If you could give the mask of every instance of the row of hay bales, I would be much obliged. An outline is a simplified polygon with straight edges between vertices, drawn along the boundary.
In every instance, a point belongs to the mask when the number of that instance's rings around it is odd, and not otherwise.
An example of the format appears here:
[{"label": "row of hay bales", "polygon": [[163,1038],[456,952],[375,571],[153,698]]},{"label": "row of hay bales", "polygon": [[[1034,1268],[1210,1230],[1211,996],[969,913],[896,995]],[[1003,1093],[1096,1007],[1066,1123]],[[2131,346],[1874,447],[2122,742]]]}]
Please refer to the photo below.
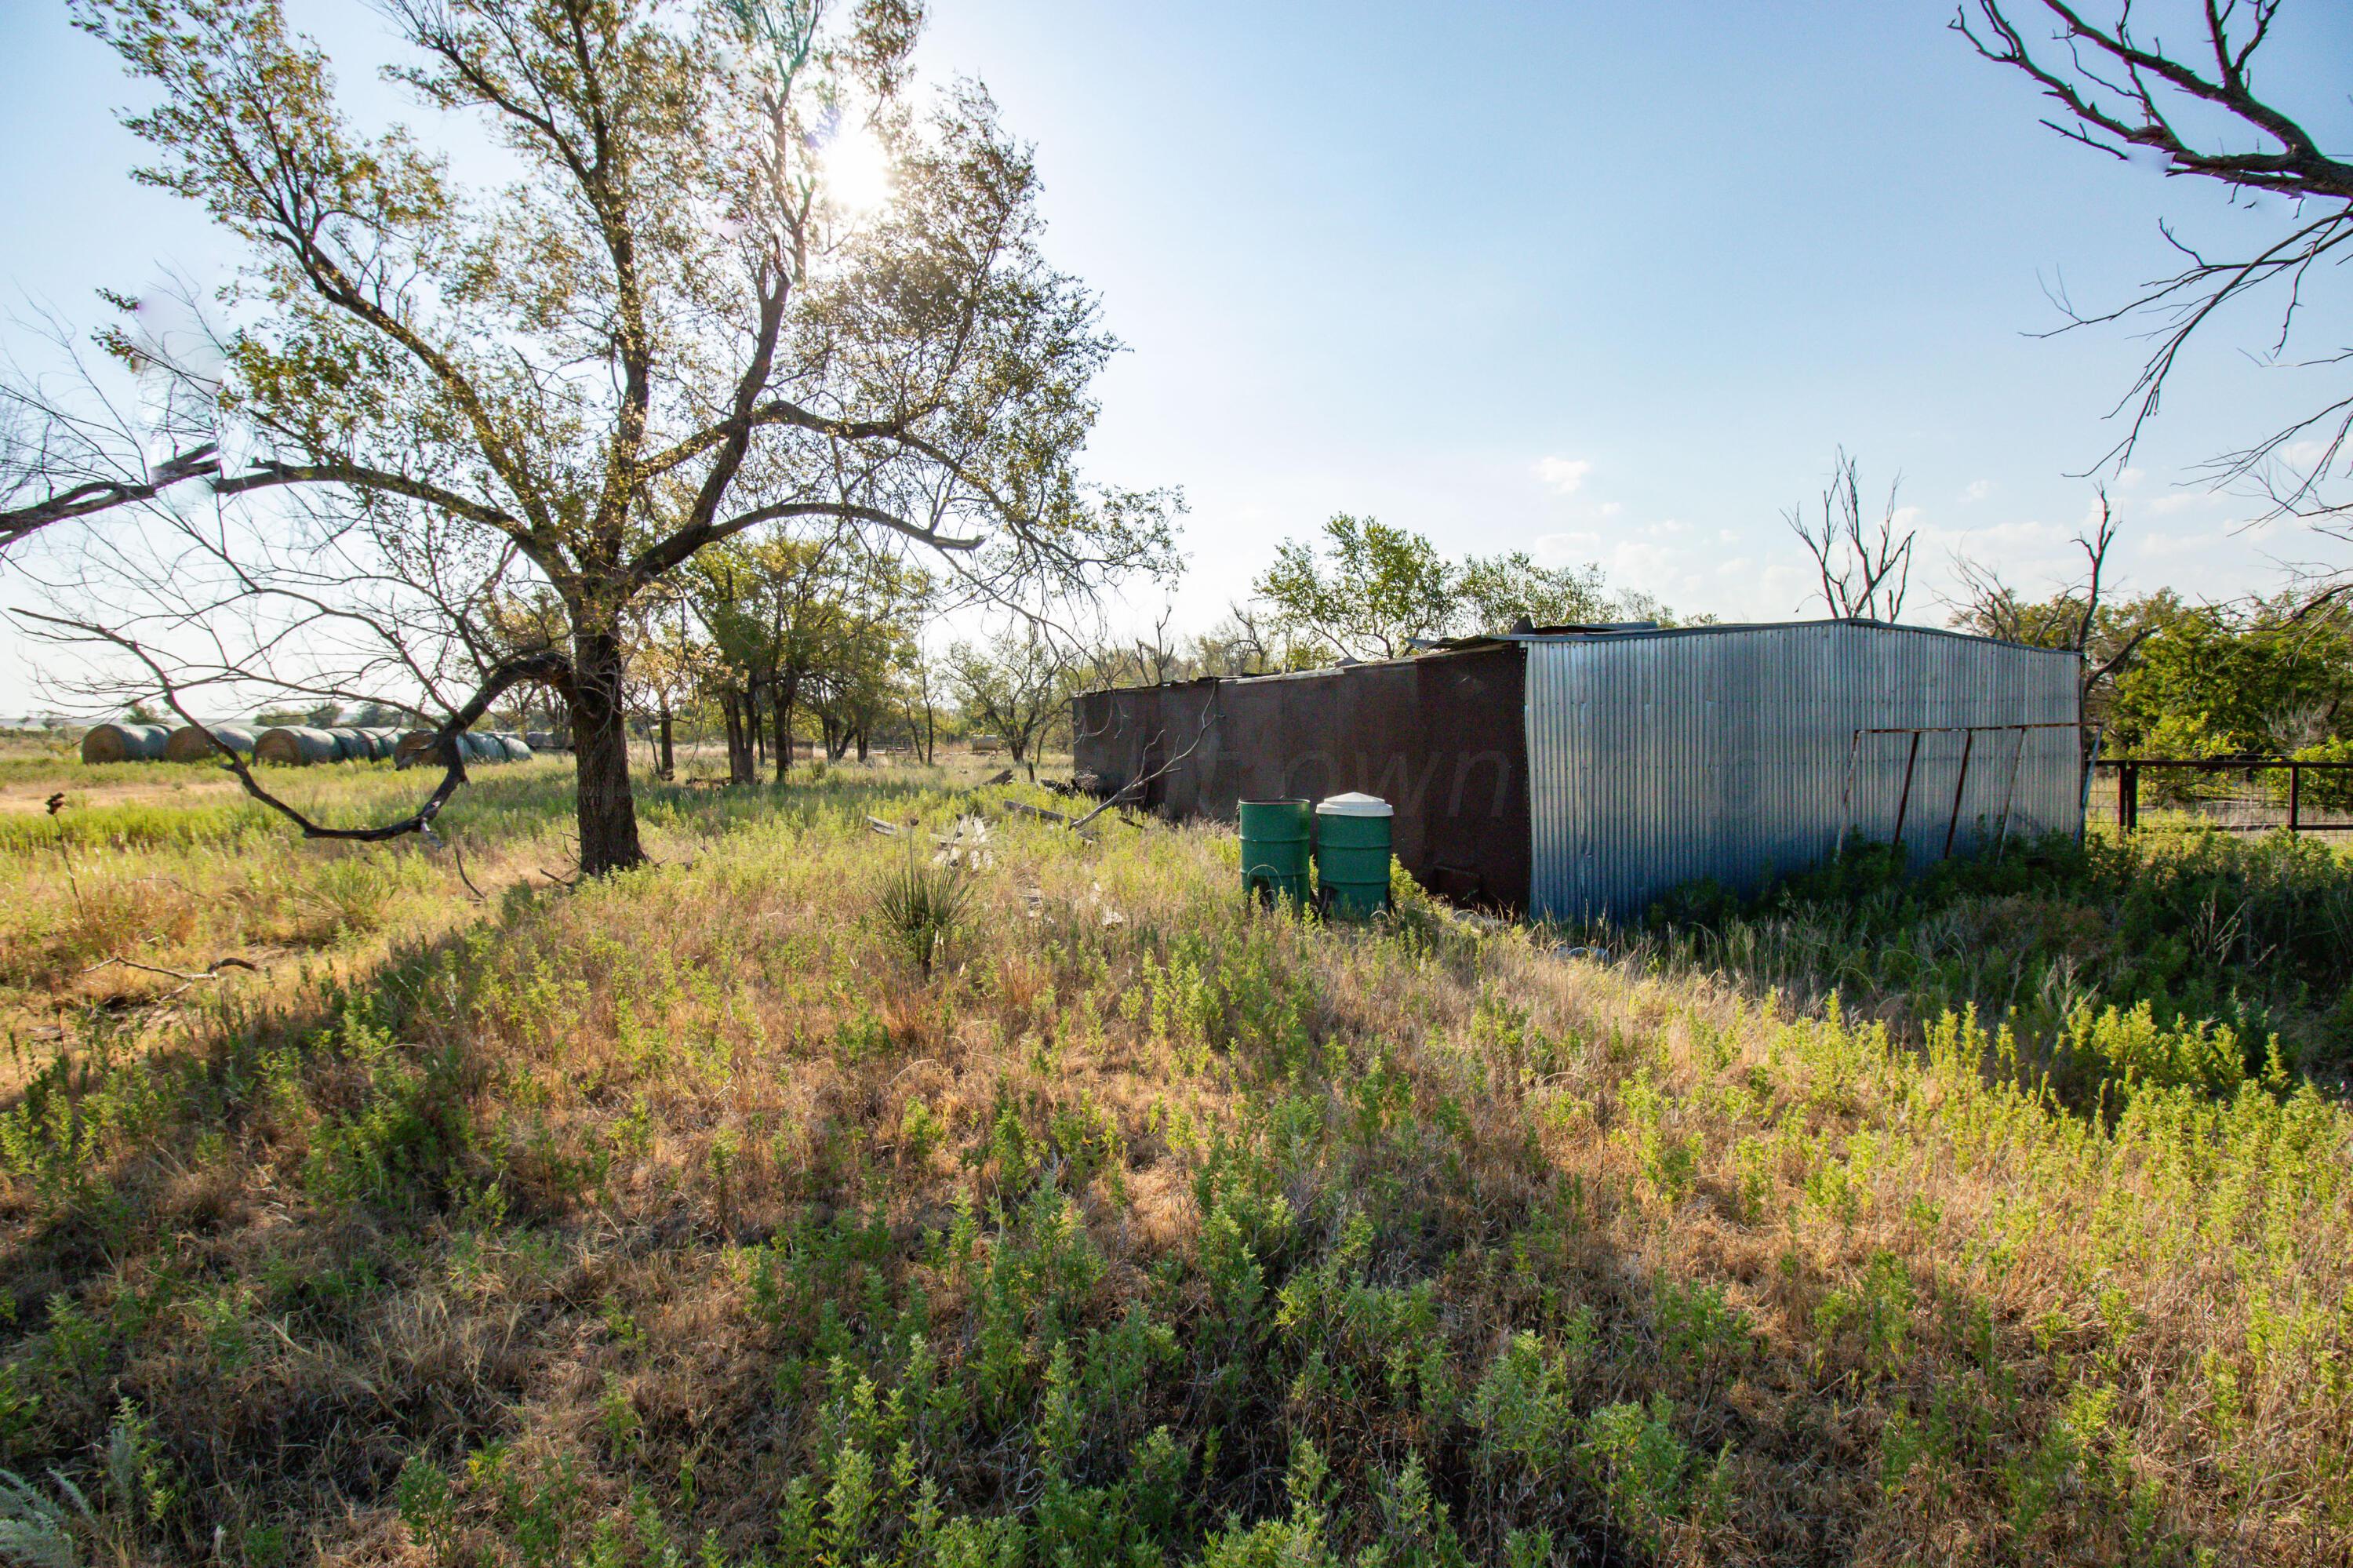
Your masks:
[{"label": "row of hay bales", "polygon": [[[81,738],[80,756],[85,764],[186,759],[171,748],[177,732],[163,725],[137,723],[107,723],[91,726]],[[241,754],[250,754],[253,743],[251,732],[221,726],[217,732],[225,737],[242,736]],[[202,732],[190,726],[185,729],[199,755],[206,747]]]},{"label": "row of hay bales", "polygon": [[391,759],[400,735],[390,728],[321,728],[311,726],[280,726],[265,731],[256,738],[253,756],[257,762],[283,766],[303,766],[339,761],[369,761]]},{"label": "row of hay bales", "polygon": [[[172,730],[161,725],[111,723],[93,726],[82,738],[81,759],[88,764],[153,760],[201,761],[217,754],[214,740],[259,763],[295,767],[342,761],[393,760],[404,767],[427,756],[436,733],[420,729],[404,734],[389,728],[280,726],[259,732],[234,725],[210,726],[210,732],[192,725]],[[460,736],[470,764],[529,760],[533,750],[522,736],[511,734],[467,732]]]},{"label": "row of hay bales", "polygon": [[[470,764],[530,760],[533,750],[522,736],[508,732],[466,732],[455,737],[461,745],[465,760]],[[446,757],[437,752],[438,731],[415,730],[399,737],[394,755],[396,766],[402,768],[428,763],[446,764]]]}]

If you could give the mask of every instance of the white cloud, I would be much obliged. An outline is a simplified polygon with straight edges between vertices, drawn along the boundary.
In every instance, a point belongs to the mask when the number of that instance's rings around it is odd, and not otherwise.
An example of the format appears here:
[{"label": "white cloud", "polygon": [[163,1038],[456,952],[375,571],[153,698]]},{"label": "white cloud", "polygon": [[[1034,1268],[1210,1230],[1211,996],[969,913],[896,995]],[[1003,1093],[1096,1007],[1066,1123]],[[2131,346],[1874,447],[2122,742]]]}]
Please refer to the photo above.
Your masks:
[{"label": "white cloud", "polygon": [[1535,464],[1532,471],[1542,482],[1557,493],[1565,495],[1576,493],[1594,466],[1589,461],[1567,459],[1556,456],[1546,456]]},{"label": "white cloud", "polygon": [[2145,535],[2133,541],[2137,555],[2160,558],[2181,556],[2203,551],[2226,541],[2213,535],[2193,534],[2189,535]]},{"label": "white cloud", "polygon": [[1602,503],[1599,509],[1599,514],[1604,518],[1614,517],[1621,512],[1622,504],[1615,501]]},{"label": "white cloud", "polygon": [[1989,480],[1981,478],[1972,482],[1965,488],[1961,499],[1966,502],[1974,502],[1985,500],[1991,493],[1992,484]]},{"label": "white cloud", "polygon": [[1539,560],[1549,564],[1581,563],[1591,558],[1598,552],[1601,542],[1599,535],[1588,532],[1571,532],[1545,535],[1534,540],[1534,553]]}]

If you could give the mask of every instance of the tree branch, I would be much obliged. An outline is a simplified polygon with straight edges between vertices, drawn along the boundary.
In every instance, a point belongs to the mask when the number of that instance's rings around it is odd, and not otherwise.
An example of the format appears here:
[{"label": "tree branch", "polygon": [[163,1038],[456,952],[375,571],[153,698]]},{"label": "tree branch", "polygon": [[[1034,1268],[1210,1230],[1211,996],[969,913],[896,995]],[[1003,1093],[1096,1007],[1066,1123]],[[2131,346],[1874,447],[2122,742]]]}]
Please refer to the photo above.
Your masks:
[{"label": "tree branch", "polygon": [[178,454],[151,471],[144,482],[94,481],[77,485],[30,506],[0,512],[0,551],[53,523],[99,514],[120,506],[153,499],[169,487],[195,478],[216,475],[220,467],[216,445],[207,443]]},{"label": "tree branch", "polygon": [[629,567],[630,581],[638,587],[653,581],[702,549],[763,523],[803,517],[830,517],[882,526],[937,550],[957,552],[975,550],[986,542],[980,538],[950,536],[913,524],[877,507],[846,502],[793,502],[760,507],[723,522],[689,525],[640,553]]},{"label": "tree branch", "polygon": [[338,828],[322,825],[265,789],[242,758],[185,706],[177,687],[161,662],[136,641],[99,624],[20,609],[18,615],[113,645],[131,654],[149,670],[165,704],[185,723],[203,732],[249,796],[292,821],[306,838],[367,842],[383,842],[427,831],[459,787],[467,781],[462,749],[454,737],[478,721],[498,697],[512,686],[530,681],[554,684],[568,694],[572,678],[569,662],[557,653],[542,652],[513,660],[493,671],[473,697],[437,730],[437,746],[447,770],[438,785],[419,810],[392,823],[365,828]]}]

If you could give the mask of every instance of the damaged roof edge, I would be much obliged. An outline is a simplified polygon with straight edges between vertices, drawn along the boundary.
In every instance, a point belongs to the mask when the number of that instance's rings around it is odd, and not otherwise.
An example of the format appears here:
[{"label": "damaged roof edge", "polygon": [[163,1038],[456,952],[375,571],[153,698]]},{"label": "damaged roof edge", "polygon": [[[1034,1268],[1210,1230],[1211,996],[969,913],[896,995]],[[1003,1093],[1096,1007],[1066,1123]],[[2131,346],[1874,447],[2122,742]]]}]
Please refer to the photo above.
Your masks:
[{"label": "damaged roof edge", "polygon": [[1677,626],[1642,625],[1581,628],[1546,628],[1528,632],[1509,633],[1467,641],[1465,645],[1488,645],[1498,641],[1537,642],[1667,639],[1744,632],[1787,631],[1818,627],[1844,626],[1868,630],[1930,636],[2081,659],[2082,654],[2074,650],[2051,649],[1952,628],[1881,621],[1861,618],[1828,618],[1813,620],[1752,622],[1709,622]]},{"label": "damaged roof edge", "polygon": [[1954,629],[1834,617],[1817,620],[1720,623],[1662,626],[1650,622],[1541,628],[1532,631],[1418,641],[1417,652],[1392,659],[1345,662],[1296,671],[1278,671],[1241,676],[1202,676],[1145,686],[1095,688],[1099,691],[1128,691],[1212,685],[1227,681],[1253,683],[1327,678],[1338,673],[1409,663],[1421,658],[1523,644],[1676,639],[1724,634],[1781,631],[1829,626],[1846,626],[1870,630],[1931,636],[2080,660],[2084,654],[2073,650],[2047,648]]}]

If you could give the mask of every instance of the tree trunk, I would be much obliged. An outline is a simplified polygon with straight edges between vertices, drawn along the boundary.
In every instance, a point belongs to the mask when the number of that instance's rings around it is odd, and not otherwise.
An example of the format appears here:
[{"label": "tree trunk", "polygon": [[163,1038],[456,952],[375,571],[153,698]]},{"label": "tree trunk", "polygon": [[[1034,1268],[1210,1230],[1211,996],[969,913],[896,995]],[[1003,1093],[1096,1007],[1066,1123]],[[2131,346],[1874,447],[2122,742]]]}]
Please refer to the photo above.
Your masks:
[{"label": "tree trunk", "polygon": [[725,725],[731,784],[749,784],[756,781],[751,745],[747,736],[744,696],[732,688],[722,690],[721,698]]},{"label": "tree trunk", "polygon": [[780,683],[776,691],[774,712],[774,743],[776,780],[780,783],[786,780],[791,762],[793,747],[791,730],[792,705],[787,694],[788,687]]},{"label": "tree trunk", "polygon": [[753,764],[755,768],[765,761],[765,732],[761,721],[763,716],[765,683],[755,678],[751,686],[747,701],[746,723],[751,734],[753,751]]},{"label": "tree trunk", "polygon": [[869,760],[869,736],[865,723],[860,723],[856,731],[856,748],[859,761],[862,764]]},{"label": "tree trunk", "polygon": [[659,779],[669,780],[674,778],[674,756],[672,714],[668,699],[663,697],[659,711]]},{"label": "tree trunk", "polygon": [[624,659],[619,637],[608,632],[581,631],[574,639],[575,696],[572,715],[576,788],[575,806],[582,875],[595,877],[640,865],[646,858],[640,846],[630,784],[627,724],[623,705]]}]

